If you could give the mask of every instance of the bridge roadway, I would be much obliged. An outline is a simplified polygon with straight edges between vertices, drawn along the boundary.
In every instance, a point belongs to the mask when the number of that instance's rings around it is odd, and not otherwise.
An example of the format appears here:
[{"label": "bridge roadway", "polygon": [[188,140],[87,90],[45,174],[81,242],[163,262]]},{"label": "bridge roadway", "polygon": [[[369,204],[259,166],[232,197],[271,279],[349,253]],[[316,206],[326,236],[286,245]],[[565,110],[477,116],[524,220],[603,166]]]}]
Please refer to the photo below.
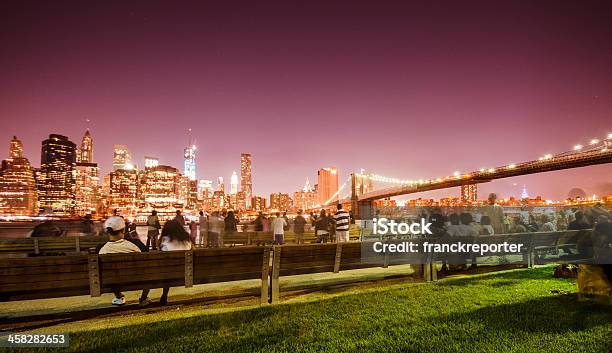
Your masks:
[{"label": "bridge roadway", "polygon": [[[426,180],[421,183],[417,183],[412,185],[404,185],[382,189],[358,195],[357,200],[366,202],[390,197],[460,186],[470,184],[476,184],[488,182],[493,180],[517,176],[597,165],[601,164],[612,163],[612,148],[607,148],[607,143],[605,148],[594,149],[587,151],[566,153],[550,157],[546,159],[541,159],[473,172],[451,177],[433,180]],[[343,203],[351,201],[350,197],[339,201]]]}]

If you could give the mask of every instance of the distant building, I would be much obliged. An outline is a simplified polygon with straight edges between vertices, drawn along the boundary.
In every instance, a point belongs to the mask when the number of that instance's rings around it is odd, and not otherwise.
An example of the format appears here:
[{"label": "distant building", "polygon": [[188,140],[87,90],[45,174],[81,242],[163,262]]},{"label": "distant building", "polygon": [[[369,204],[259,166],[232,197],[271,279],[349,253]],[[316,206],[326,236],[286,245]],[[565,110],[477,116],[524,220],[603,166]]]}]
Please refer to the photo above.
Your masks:
[{"label": "distant building", "polygon": [[77,156],[76,163],[93,163],[93,140],[89,129],[87,129],[82,139],[81,144],[77,150]]},{"label": "distant building", "polygon": [[190,143],[190,145],[184,149],[184,174],[189,180],[193,181],[197,180],[196,177],[196,153],[197,149],[195,145]]},{"label": "distant building", "polygon": [[75,168],[76,173],[75,176],[75,213],[82,216],[88,214],[95,213],[99,207],[101,199],[99,183],[99,169],[97,164],[93,162],[93,139],[89,130],[85,131],[81,144],[77,150],[77,162]]},{"label": "distant building", "polygon": [[159,213],[162,218],[168,217],[176,211],[175,205],[178,201],[179,185],[179,179],[180,175],[179,170],[173,167],[163,165],[159,165],[145,169],[142,186],[142,192],[145,205],[147,212],[154,209]]},{"label": "distant building", "polygon": [[75,179],[76,184],[75,193],[75,213],[81,216],[97,212],[101,199],[99,183],[99,169],[96,163],[78,162],[75,167],[76,174]]},{"label": "distant building", "polygon": [[385,199],[376,200],[373,202],[374,206],[379,207],[396,207],[397,205],[397,201],[390,198],[383,198]]},{"label": "distant building", "polygon": [[475,184],[466,184],[461,186],[461,201],[465,203],[469,203],[478,201],[477,200],[477,185]]},{"label": "distant building", "polygon": [[258,196],[253,196],[251,201],[252,209],[256,210],[257,211],[264,211],[267,207],[266,198],[265,198]]},{"label": "distant building", "polygon": [[225,193],[225,190],[223,177],[219,176],[217,182],[217,190],[215,191],[219,191]]},{"label": "distant building", "polygon": [[245,209],[250,209],[252,206],[252,159],[251,154],[247,153],[241,153],[241,190],[244,194],[244,197],[246,201]]},{"label": "distant building", "polygon": [[273,209],[282,211],[286,211],[290,209],[291,207],[291,198],[290,200],[289,194],[283,193],[274,193],[270,194],[270,209]]},{"label": "distant building", "polygon": [[23,157],[23,144],[14,136],[10,143],[9,154],[9,158],[2,161],[2,165],[0,171],[0,215],[7,216],[32,216],[38,214],[37,191],[34,170],[27,158]]},{"label": "distant building", "polygon": [[238,191],[238,177],[235,171],[234,171],[230,179],[230,194],[232,195],[236,195]]},{"label": "distant building", "polygon": [[144,156],[145,162],[145,170],[159,166],[159,159],[155,157]]},{"label": "distant building", "polygon": [[135,216],[139,208],[139,172],[135,169],[120,169],[109,173],[109,199],[108,203],[109,209],[109,213],[116,209],[118,210],[120,215],[131,217]]},{"label": "distant building", "polygon": [[113,170],[116,171],[122,169],[134,169],[134,165],[132,163],[131,155],[129,150],[126,145],[114,145],[113,164]]},{"label": "distant building", "polygon": [[212,208],[212,202],[211,202],[213,194],[213,190],[212,181],[203,179],[199,180],[197,188],[198,195],[198,199],[202,209],[207,210]]},{"label": "distant building", "polygon": [[318,170],[317,190],[318,194],[318,203],[323,206],[333,196],[338,192],[338,176],[336,167],[331,167]]},{"label": "distant building", "polygon": [[40,171],[38,174],[39,200],[41,211],[48,212],[59,215],[68,215],[73,214],[75,205],[75,185],[76,145],[65,136],[55,134],[51,134],[48,139],[42,141],[41,164]]},{"label": "distant building", "polygon": [[526,188],[526,185],[524,185],[521,195],[521,200],[525,200],[529,199],[529,195]]},{"label": "distant building", "polygon": [[225,193],[222,191],[215,191],[213,194],[212,203],[211,201],[212,210],[220,210],[227,206],[226,197]]},{"label": "distant building", "polygon": [[310,185],[308,177],[304,186],[301,190],[294,193],[293,204],[296,209],[308,210],[313,208],[317,203],[317,194]]}]

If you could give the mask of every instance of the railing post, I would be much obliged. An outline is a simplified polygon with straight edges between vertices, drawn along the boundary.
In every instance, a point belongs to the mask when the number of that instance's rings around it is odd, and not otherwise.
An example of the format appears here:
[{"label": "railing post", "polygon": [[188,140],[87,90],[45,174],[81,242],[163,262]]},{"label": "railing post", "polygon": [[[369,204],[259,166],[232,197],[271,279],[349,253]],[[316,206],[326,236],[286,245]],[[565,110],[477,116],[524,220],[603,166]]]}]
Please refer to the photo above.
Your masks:
[{"label": "railing post", "polygon": [[280,286],[279,285],[280,262],[281,252],[281,246],[273,246],[273,260],[271,282],[271,303],[278,303],[279,299]]},{"label": "railing post", "polygon": [[34,244],[34,250],[35,254],[39,254],[40,253],[39,244],[39,239],[35,237],[33,238]]},{"label": "railing post", "polygon": [[76,252],[80,252],[81,251],[80,248],[80,237],[78,236],[76,237],[75,238],[75,246]]},{"label": "railing post", "polygon": [[334,273],[339,273],[341,264],[341,259],[342,247],[343,243],[337,243],[336,246],[336,250],[334,266]]},{"label": "railing post", "polygon": [[270,255],[271,249],[268,247],[263,247],[262,273],[261,282],[260,304],[268,304],[270,301],[270,287],[269,283],[270,273]]},{"label": "railing post", "polygon": [[389,256],[390,256],[388,251],[385,251],[383,255],[383,268],[388,268],[389,260]]},{"label": "railing post", "polygon": [[429,264],[431,279],[433,281],[437,281],[437,269],[434,256],[435,255],[431,254]]},{"label": "railing post", "polygon": [[92,254],[88,256],[88,272],[90,291],[90,295],[93,297],[99,297],[101,294],[100,271],[99,258],[98,254]]},{"label": "railing post", "polygon": [[188,288],[193,287],[193,250],[190,250],[185,252],[185,287]]}]

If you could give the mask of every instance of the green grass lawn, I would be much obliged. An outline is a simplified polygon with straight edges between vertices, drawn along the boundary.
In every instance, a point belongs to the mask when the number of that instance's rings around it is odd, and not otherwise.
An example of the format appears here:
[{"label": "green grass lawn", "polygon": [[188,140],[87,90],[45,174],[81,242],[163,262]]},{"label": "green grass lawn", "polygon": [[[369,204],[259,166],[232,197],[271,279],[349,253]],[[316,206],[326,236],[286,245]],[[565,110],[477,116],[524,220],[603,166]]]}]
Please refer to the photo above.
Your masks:
[{"label": "green grass lawn", "polygon": [[576,301],[574,280],[552,278],[552,267],[542,267],[534,269],[521,269],[483,275],[445,279],[436,283],[414,283],[373,286],[338,291],[313,293],[291,298],[279,305],[208,308],[204,304],[173,307],[161,310],[144,310],[128,315],[117,315],[58,325],[39,330],[46,332],[71,332],[70,352],[254,352],[331,351],[424,352],[612,352],[612,313],[610,309]]}]

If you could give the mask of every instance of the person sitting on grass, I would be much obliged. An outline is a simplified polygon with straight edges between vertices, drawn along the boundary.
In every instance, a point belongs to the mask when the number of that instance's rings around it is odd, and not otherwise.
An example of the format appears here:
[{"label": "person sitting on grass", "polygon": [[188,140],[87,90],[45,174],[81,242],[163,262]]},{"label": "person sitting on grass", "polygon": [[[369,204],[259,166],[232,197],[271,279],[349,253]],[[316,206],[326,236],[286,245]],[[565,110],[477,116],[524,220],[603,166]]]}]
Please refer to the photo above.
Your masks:
[{"label": "person sitting on grass", "polygon": [[[112,216],[107,219],[104,224],[104,227],[109,235],[109,241],[101,246],[97,253],[101,254],[128,253],[141,252],[141,249],[132,242],[124,239],[126,226],[123,218],[118,216]],[[112,305],[121,305],[125,304],[125,297],[118,287],[112,289],[115,297],[112,301]],[[145,306],[151,303],[148,297],[149,289],[144,289],[139,300],[139,305]]]},{"label": "person sitting on grass", "polygon": [[[171,220],[165,224],[162,230],[159,247],[160,251],[184,251],[192,249],[192,242],[190,236],[178,220]],[[161,305],[166,305],[169,291],[169,287],[164,287],[160,302]]]}]

